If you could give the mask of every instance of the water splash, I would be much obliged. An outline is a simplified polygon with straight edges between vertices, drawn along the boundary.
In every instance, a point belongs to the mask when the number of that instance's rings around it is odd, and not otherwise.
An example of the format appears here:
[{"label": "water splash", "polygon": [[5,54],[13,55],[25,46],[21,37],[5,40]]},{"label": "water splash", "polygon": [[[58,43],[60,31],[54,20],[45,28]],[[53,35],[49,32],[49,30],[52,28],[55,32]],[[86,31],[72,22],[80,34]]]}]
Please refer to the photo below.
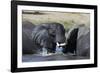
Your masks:
[{"label": "water splash", "polygon": [[42,56],[47,56],[47,49],[46,48],[42,48]]},{"label": "water splash", "polygon": [[62,54],[63,52],[62,53],[63,49],[64,48],[56,46],[56,54]]},{"label": "water splash", "polygon": [[56,46],[55,50],[56,48],[55,53],[48,53],[47,48],[42,48],[42,52],[41,55],[44,56],[49,56],[55,54],[63,54],[62,50],[63,52],[63,47]]}]

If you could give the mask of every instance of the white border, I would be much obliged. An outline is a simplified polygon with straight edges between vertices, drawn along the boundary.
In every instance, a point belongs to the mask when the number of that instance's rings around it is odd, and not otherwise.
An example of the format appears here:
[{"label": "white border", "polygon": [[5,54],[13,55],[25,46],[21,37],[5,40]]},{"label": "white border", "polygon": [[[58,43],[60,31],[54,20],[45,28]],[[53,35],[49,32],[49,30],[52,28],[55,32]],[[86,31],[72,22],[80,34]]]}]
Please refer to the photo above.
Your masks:
[{"label": "white border", "polygon": [[[69,8],[64,8],[50,7],[44,7],[40,6],[42,7],[38,6],[26,6],[20,5],[16,8],[18,8],[17,14],[18,16],[17,20],[18,24],[16,25],[18,25],[17,30],[18,30],[17,34],[18,38],[16,39],[18,39],[18,43],[16,44],[18,44],[18,48],[17,53],[18,54],[17,58],[18,62],[17,60],[18,63],[17,64],[18,68],[33,67],[50,66],[65,65],[71,65],[86,64],[93,64],[94,62],[94,35],[93,37],[94,33],[94,10],[90,9],[83,9]],[[90,46],[91,50],[90,51],[90,59],[88,60],[73,60],[59,61],[50,61],[46,62],[48,61],[44,62],[26,62],[22,63],[22,37],[21,39],[22,35],[22,31],[21,33],[22,29],[22,10],[36,10],[49,11],[53,11],[68,12],[79,12],[90,13],[90,41],[91,39]]]}]

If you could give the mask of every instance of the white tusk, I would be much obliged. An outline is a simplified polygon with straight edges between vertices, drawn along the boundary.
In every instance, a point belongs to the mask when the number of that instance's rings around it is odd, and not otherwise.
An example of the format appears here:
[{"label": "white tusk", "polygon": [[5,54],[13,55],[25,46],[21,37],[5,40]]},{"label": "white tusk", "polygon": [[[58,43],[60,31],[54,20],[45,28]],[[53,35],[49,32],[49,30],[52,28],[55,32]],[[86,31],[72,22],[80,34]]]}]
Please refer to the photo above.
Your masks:
[{"label": "white tusk", "polygon": [[62,43],[58,45],[62,46],[65,46],[67,44],[65,43]]},{"label": "white tusk", "polygon": [[66,44],[67,43],[63,43],[59,44],[57,41],[57,46],[65,46]]},{"label": "white tusk", "polygon": [[57,41],[57,46],[61,46],[60,45]]}]

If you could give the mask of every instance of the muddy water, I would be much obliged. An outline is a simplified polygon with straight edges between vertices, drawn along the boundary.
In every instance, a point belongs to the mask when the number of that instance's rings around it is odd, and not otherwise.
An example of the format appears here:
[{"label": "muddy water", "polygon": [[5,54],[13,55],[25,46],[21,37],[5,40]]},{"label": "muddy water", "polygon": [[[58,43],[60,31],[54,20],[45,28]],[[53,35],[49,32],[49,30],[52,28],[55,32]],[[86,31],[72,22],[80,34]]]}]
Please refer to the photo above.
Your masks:
[{"label": "muddy water", "polygon": [[68,55],[60,54],[56,54],[47,56],[43,56],[36,54],[32,54],[30,55],[23,55],[22,58],[22,62],[33,62],[46,61],[50,61],[63,60],[77,60],[84,59],[88,59],[90,58],[78,56],[70,55],[66,54]]}]

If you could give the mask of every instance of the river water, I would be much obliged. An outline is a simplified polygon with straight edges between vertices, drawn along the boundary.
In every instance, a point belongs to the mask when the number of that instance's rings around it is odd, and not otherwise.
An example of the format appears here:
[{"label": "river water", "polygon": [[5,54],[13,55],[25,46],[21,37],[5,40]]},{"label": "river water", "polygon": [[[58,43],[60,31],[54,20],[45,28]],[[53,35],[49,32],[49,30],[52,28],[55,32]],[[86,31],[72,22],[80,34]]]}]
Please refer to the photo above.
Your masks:
[{"label": "river water", "polygon": [[31,54],[29,55],[23,55],[22,58],[22,62],[36,62],[47,61],[51,61],[64,60],[77,60],[84,59],[88,59],[90,58],[79,56],[71,55],[65,54],[67,55],[61,54],[54,54],[46,56],[44,56],[36,54]]}]

